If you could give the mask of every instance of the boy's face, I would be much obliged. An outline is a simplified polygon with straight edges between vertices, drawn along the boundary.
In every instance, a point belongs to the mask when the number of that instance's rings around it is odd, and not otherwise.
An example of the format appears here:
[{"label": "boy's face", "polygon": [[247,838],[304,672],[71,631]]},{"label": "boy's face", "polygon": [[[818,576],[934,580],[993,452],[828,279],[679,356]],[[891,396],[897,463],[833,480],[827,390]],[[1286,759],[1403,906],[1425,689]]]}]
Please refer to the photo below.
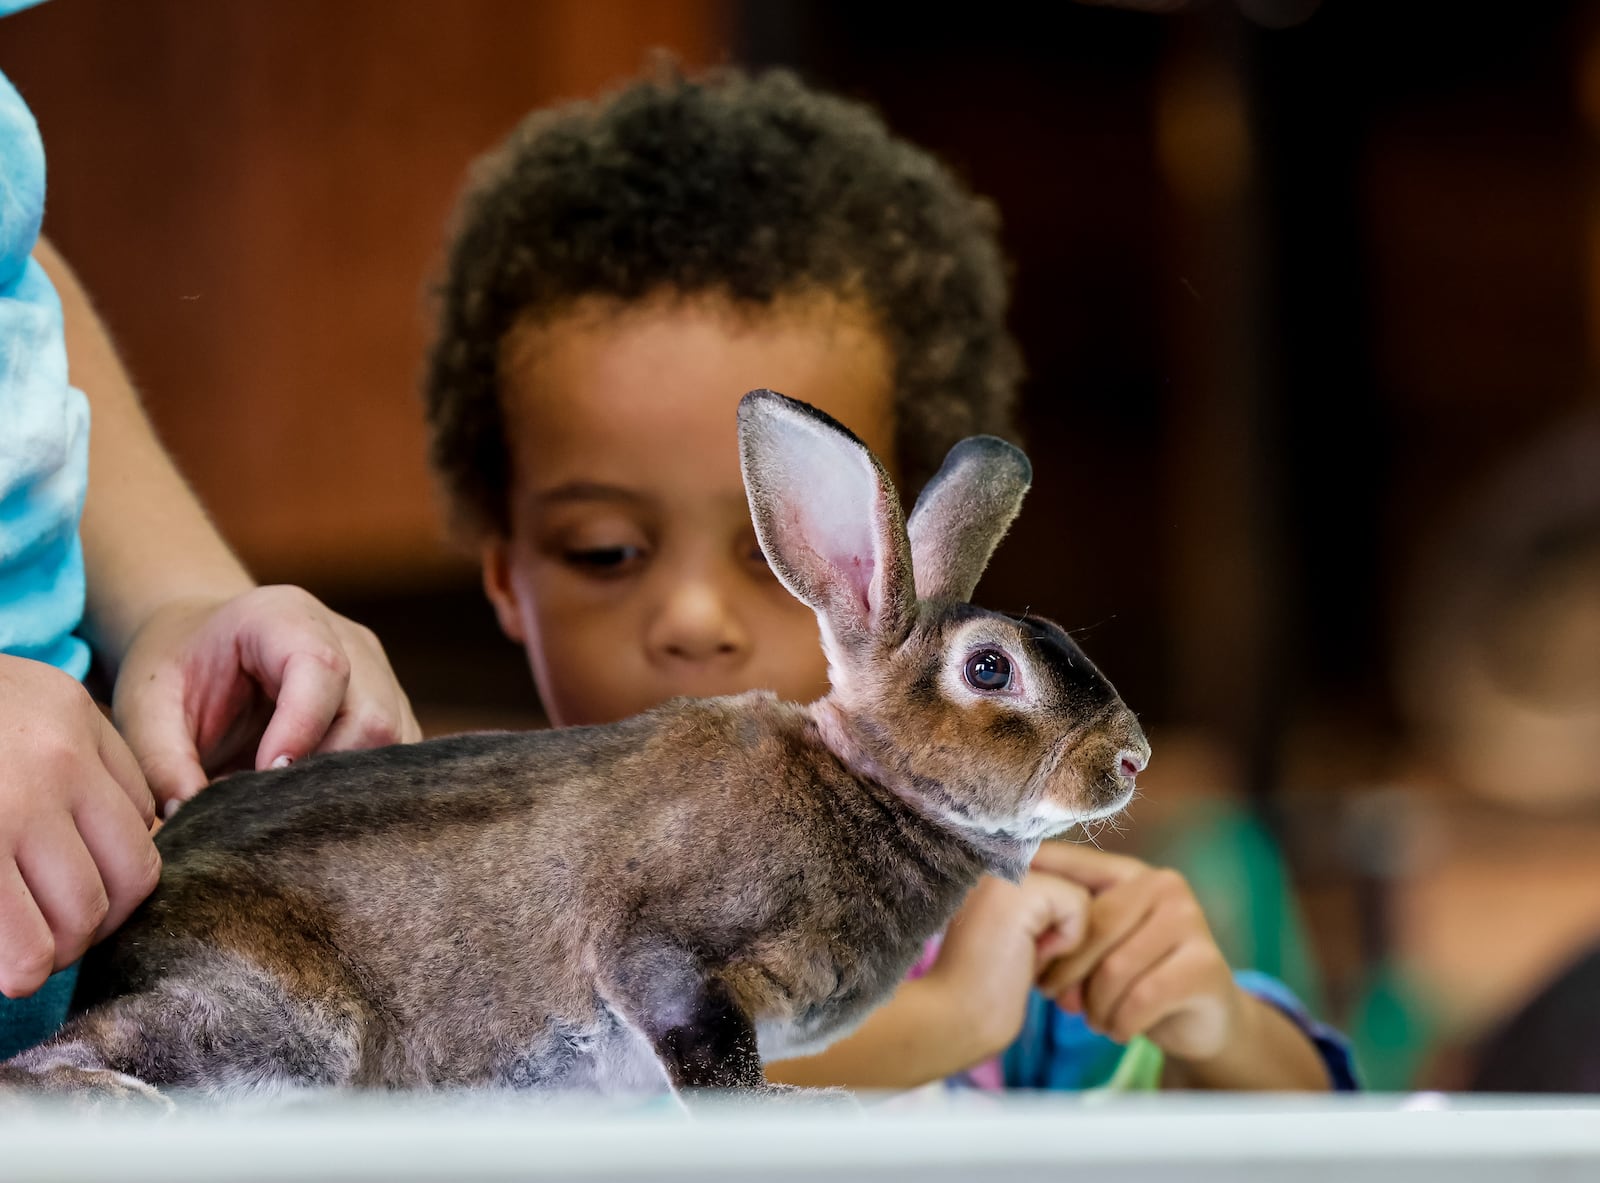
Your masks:
[{"label": "boy's face", "polygon": [[735,408],[745,391],[765,386],[816,405],[850,427],[887,463],[893,451],[892,368],[889,350],[863,310],[831,299],[794,299],[751,310],[713,296],[634,303],[586,302],[552,320],[526,324],[509,334],[503,351],[504,397],[511,463],[510,538],[492,538],[482,549],[484,583],[505,633],[523,645],[551,723],[564,726],[615,721],[677,695],[712,696],[762,688],[794,701],[809,701],[827,691],[827,676],[814,615],[783,588],[763,561],[751,524],[739,466]]}]

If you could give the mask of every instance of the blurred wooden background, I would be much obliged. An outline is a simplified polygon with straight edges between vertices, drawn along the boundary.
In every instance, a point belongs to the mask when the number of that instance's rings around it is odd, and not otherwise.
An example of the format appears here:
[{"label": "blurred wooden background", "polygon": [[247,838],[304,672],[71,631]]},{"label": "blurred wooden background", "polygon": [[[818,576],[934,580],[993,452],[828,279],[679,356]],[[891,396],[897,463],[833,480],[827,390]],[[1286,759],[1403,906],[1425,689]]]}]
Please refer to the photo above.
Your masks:
[{"label": "blurred wooden background", "polygon": [[49,152],[48,232],[84,275],[119,340],[164,438],[231,539],[262,578],[374,588],[424,578],[447,565],[426,476],[417,382],[428,333],[427,286],[438,265],[447,220],[470,162],[535,106],[593,92],[636,71],[656,45],[673,46],[689,64],[703,64],[724,52],[727,19],[713,0],[481,1],[449,5],[381,0],[265,4],[236,0],[62,0],[25,13],[0,25],[0,58],[37,115]]}]

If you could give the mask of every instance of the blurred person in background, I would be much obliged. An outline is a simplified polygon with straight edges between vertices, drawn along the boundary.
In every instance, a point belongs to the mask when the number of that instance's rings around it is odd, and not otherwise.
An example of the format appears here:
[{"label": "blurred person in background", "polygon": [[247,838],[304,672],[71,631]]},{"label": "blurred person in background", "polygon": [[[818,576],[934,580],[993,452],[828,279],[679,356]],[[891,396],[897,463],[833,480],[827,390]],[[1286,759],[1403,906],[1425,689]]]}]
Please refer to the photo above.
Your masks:
[{"label": "blurred person in background", "polygon": [[1474,1091],[1503,1092],[1600,1093],[1600,943],[1561,971],[1525,1005],[1478,1046],[1468,1087]]},{"label": "blurred person in background", "polygon": [[1576,1091],[1593,1087],[1599,998],[1588,950],[1600,939],[1600,609],[1600,409],[1591,406],[1559,422],[1475,491],[1455,523],[1423,552],[1401,620],[1396,680],[1412,743],[1384,824],[1402,832],[1400,860],[1384,888],[1395,934],[1392,956],[1376,969],[1365,1007],[1388,1014],[1395,1087],[1416,1083],[1505,1090]]}]

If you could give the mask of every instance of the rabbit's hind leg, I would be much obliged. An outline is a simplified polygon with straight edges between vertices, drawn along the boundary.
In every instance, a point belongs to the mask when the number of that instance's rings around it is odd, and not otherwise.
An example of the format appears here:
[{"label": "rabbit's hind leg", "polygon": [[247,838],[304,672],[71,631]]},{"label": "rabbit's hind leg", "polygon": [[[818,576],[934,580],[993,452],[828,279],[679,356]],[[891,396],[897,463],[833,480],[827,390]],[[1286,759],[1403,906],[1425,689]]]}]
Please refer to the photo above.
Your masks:
[{"label": "rabbit's hind leg", "polygon": [[140,993],[113,998],[73,1020],[51,1040],[7,1062],[7,1068],[20,1069],[66,1090],[133,1083],[151,1088],[174,1089],[220,1101],[241,1096],[268,1096],[294,1090],[337,1087],[351,1083],[358,1073],[364,1018],[360,1006],[325,997],[315,1002],[292,997],[267,973],[235,962],[222,977],[169,978]]},{"label": "rabbit's hind leg", "polygon": [[172,1110],[172,1101],[143,1080],[111,1068],[89,1041],[81,1039],[56,1040],[24,1052],[0,1066],[0,1113],[11,1107],[39,1102],[65,1104],[74,1109],[97,1109],[103,1107],[152,1107],[164,1112]]}]

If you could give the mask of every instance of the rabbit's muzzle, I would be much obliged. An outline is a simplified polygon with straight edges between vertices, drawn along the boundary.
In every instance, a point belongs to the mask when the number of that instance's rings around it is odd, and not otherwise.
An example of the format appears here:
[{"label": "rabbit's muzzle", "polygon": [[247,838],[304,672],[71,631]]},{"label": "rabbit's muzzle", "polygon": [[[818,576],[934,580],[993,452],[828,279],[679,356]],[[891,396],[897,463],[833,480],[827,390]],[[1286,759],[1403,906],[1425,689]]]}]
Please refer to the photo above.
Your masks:
[{"label": "rabbit's muzzle", "polygon": [[1096,817],[1110,816],[1126,807],[1136,793],[1136,778],[1148,765],[1151,755],[1150,745],[1132,712],[1120,706],[1116,718],[1108,730],[1108,746],[1115,745],[1115,751],[1104,761],[1105,770],[1095,783],[1093,806]]},{"label": "rabbit's muzzle", "polygon": [[1148,765],[1151,754],[1150,746],[1141,729],[1134,723],[1127,741],[1130,745],[1117,752],[1116,777],[1122,792],[1130,798],[1136,790],[1136,778]]},{"label": "rabbit's muzzle", "polygon": [[1118,702],[1108,719],[1079,740],[1047,786],[1046,801],[1069,824],[1101,819],[1122,811],[1136,794],[1136,777],[1147,767],[1150,757],[1150,746],[1132,713]]}]

